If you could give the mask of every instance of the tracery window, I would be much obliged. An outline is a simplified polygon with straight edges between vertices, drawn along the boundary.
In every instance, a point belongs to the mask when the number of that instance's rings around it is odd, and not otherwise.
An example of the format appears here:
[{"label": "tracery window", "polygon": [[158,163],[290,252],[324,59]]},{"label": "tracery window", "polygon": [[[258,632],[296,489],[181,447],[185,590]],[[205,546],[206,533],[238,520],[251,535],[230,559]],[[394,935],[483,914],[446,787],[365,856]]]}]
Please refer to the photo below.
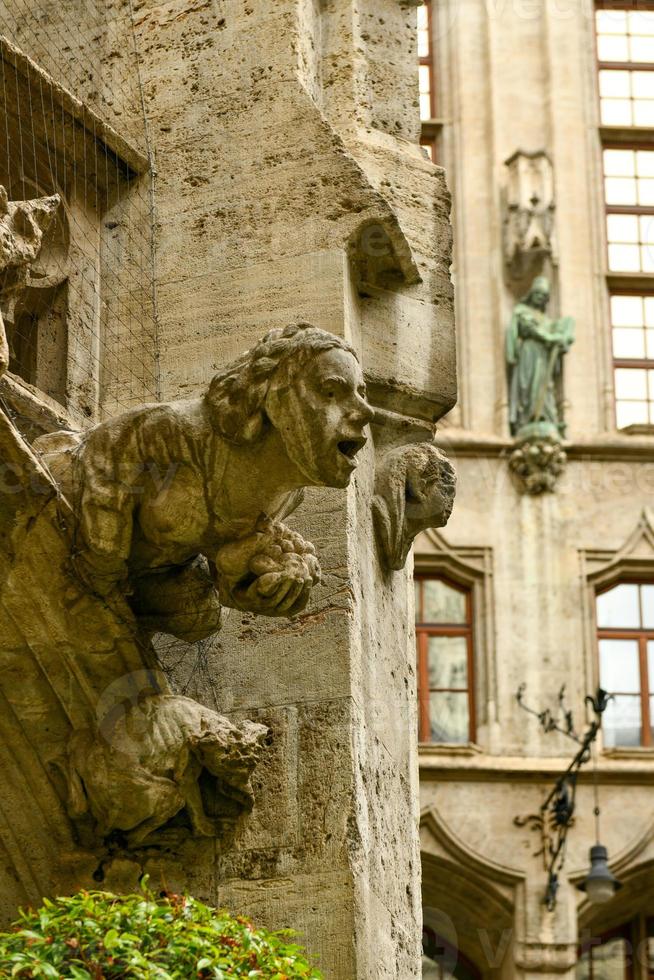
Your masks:
[{"label": "tracery window", "polygon": [[419,704],[419,737],[421,742],[464,744],[475,740],[475,730],[472,595],[470,590],[442,577],[423,575],[416,577],[416,622]]},{"label": "tracery window", "polygon": [[613,0],[597,0],[596,20],[599,93],[608,253],[607,261],[610,294],[617,427],[621,429],[639,425],[654,426],[654,348],[649,346],[648,326],[654,299],[654,5],[646,0],[620,3]]},{"label": "tracery window", "polygon": [[580,946],[576,975],[578,980],[654,980],[654,920],[642,915],[628,923],[597,936],[592,936],[583,940]]},{"label": "tracery window", "polygon": [[604,741],[605,747],[651,746],[654,741],[654,584],[623,582],[599,594],[596,599],[600,685],[615,696],[605,712],[603,723]]}]

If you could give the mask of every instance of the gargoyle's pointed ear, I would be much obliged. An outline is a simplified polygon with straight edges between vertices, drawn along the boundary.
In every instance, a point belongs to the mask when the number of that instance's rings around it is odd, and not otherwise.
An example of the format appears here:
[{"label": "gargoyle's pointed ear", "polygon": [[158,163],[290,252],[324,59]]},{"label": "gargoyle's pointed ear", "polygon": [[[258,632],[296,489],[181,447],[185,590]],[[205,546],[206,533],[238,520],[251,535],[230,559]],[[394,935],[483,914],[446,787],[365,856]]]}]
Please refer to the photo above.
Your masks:
[{"label": "gargoyle's pointed ear", "polygon": [[4,186],[0,185],[0,217],[1,217],[7,214],[9,210],[8,194]]}]

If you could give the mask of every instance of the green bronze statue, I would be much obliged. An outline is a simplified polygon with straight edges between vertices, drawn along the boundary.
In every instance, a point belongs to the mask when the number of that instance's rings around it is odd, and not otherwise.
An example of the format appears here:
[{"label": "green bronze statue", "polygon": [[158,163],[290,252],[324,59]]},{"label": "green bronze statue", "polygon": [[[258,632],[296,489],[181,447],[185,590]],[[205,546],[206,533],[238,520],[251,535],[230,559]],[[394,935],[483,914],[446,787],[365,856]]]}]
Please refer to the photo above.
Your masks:
[{"label": "green bronze statue", "polygon": [[546,277],[540,275],[533,282],[529,292],[515,307],[506,337],[506,356],[509,373],[509,417],[511,434],[520,439],[560,439],[566,432],[561,408],[562,396],[561,388],[563,356],[568,352],[575,339],[575,321],[569,317],[553,320],[546,313],[550,297],[550,283]]}]

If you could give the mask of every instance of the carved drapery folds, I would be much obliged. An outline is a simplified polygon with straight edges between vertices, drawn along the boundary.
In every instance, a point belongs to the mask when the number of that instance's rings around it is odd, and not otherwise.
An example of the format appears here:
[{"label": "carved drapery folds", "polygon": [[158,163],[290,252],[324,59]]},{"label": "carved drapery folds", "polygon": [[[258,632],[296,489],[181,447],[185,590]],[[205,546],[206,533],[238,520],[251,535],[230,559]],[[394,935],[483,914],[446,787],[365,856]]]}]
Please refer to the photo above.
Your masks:
[{"label": "carved drapery folds", "polygon": [[506,335],[506,354],[509,390],[509,419],[511,434],[516,438],[516,447],[508,462],[525,493],[536,494],[553,490],[557,479],[565,468],[566,457],[562,444],[565,433],[563,390],[563,360],[575,340],[575,323],[571,317],[552,319],[547,312],[550,296],[550,282],[545,276],[537,276],[528,293],[515,307]]}]

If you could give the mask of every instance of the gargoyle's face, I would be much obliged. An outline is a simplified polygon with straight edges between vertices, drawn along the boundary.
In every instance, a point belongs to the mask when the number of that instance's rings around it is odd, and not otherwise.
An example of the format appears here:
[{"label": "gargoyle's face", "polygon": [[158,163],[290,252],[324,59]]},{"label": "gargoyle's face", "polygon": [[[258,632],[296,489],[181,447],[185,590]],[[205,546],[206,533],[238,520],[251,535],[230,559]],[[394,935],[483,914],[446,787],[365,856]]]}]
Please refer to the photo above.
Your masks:
[{"label": "gargoyle's face", "polygon": [[365,385],[361,369],[355,357],[347,351],[335,348],[318,354],[305,368],[295,374],[293,385],[283,391],[276,387],[269,397],[266,409],[271,422],[281,433],[288,455],[305,477],[308,485],[343,488],[347,486],[357,463],[356,457],[367,441],[363,431],[375,414],[366,400]]}]

